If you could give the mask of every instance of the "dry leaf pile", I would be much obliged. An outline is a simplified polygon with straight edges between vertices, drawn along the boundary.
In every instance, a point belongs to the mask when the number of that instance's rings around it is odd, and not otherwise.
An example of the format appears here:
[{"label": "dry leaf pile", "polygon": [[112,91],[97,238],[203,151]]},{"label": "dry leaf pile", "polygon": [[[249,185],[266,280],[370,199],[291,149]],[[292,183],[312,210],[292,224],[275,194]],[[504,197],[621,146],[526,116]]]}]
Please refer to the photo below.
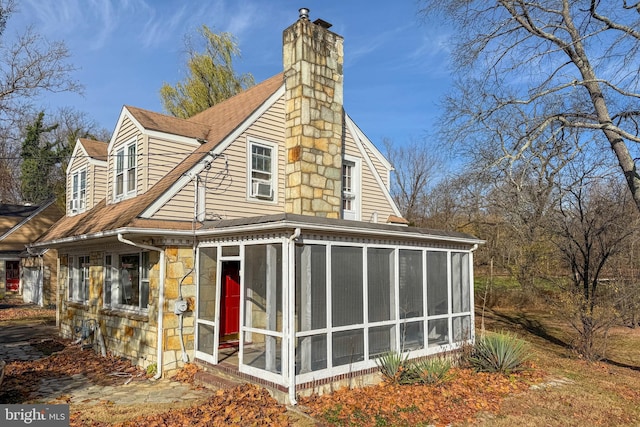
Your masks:
[{"label": "dry leaf pile", "polygon": [[300,400],[311,416],[333,425],[381,426],[449,425],[453,423],[470,422],[481,412],[497,413],[504,396],[526,390],[540,374],[530,373],[508,377],[498,374],[477,373],[468,369],[452,369],[453,379],[439,385],[398,385],[383,383],[376,386],[358,389],[343,389],[328,395],[310,397]]},{"label": "dry leaf pile", "polygon": [[13,299],[10,304],[3,303],[3,300],[0,300],[0,305],[6,304],[0,311],[0,321],[4,321],[24,319],[39,319],[50,318],[55,319],[55,309],[49,309],[22,303]]},{"label": "dry leaf pile", "polygon": [[103,427],[109,426],[118,427],[129,427],[210,426],[289,426],[290,422],[284,406],[277,403],[266,390],[255,385],[245,384],[230,390],[221,390],[204,402],[196,406],[180,409],[170,410],[162,413],[134,418],[122,423],[108,424],[83,419],[80,412],[71,414],[70,426],[80,426]]}]

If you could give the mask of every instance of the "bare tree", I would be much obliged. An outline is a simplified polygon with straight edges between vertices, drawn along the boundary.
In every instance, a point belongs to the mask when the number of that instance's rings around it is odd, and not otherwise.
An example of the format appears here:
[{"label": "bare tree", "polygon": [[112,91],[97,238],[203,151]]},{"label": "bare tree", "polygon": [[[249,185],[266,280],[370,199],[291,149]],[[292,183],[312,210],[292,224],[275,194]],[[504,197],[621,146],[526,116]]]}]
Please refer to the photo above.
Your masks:
[{"label": "bare tree", "polygon": [[455,0],[444,2],[437,0],[421,0],[421,15],[437,14],[449,19],[455,29],[453,54],[458,77],[458,90],[446,100],[447,116],[447,132],[453,141],[479,142],[468,136],[486,129],[486,125],[510,117],[513,129],[520,129],[513,137],[503,138],[499,153],[504,158],[511,159],[519,157],[530,148],[529,142],[548,132],[559,133],[570,127],[593,133],[613,151],[636,205],[640,210],[640,177],[636,170],[640,139],[639,128],[640,75],[637,71],[640,58],[640,16],[637,3],[622,1],[582,0]]},{"label": "bare tree", "polygon": [[68,91],[81,92],[81,86],[71,77],[75,67],[68,62],[70,56],[64,42],[52,42],[43,38],[31,27],[16,35],[8,35],[5,30],[7,22],[16,10],[16,2],[12,0],[0,0],[0,200],[12,203],[21,202],[19,177],[20,173],[20,143],[24,126],[34,117],[32,101],[46,92],[54,93]]},{"label": "bare tree", "polygon": [[606,277],[607,267],[612,258],[626,247],[625,243],[635,233],[636,227],[631,223],[637,221],[637,212],[629,211],[629,194],[624,185],[616,178],[600,175],[595,168],[577,168],[573,165],[568,170],[571,185],[560,184],[561,201],[558,205],[550,229],[554,240],[571,272],[571,284],[564,295],[563,311],[578,333],[576,348],[581,355],[590,359],[602,357],[602,349],[596,347],[596,335],[600,332],[605,332],[619,318],[615,308],[620,304],[616,299],[617,289],[609,285],[615,282],[615,278]]},{"label": "bare tree", "polygon": [[430,189],[434,183],[436,173],[441,163],[439,157],[434,151],[429,149],[426,143],[413,140],[405,145],[395,145],[391,140],[385,139],[383,142],[386,148],[388,158],[394,167],[394,173],[391,188],[392,195],[404,217],[414,225],[421,225],[425,217],[425,201]]}]

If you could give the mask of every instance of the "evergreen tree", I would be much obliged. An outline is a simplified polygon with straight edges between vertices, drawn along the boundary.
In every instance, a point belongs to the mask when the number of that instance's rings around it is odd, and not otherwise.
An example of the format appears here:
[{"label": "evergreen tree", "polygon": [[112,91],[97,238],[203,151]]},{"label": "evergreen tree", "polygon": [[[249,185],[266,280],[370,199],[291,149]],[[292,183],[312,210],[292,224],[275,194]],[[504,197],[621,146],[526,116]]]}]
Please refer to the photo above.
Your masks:
[{"label": "evergreen tree", "polygon": [[47,133],[51,132],[57,128],[57,124],[49,126],[44,125],[44,112],[40,112],[34,122],[26,126],[25,138],[22,143],[21,156],[22,161],[21,166],[21,182],[22,200],[36,204],[40,204],[54,196],[54,184],[52,177],[55,173],[58,162],[58,155],[55,149],[56,144],[49,141],[44,137]]}]

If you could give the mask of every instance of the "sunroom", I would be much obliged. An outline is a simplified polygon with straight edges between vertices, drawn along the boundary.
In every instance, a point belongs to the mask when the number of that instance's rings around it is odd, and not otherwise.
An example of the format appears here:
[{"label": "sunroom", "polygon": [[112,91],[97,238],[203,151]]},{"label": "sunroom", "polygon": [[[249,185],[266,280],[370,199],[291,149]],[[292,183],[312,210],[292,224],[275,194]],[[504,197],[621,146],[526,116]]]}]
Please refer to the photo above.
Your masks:
[{"label": "sunroom", "polygon": [[482,241],[468,234],[286,214],[251,219],[218,221],[199,235],[195,343],[196,359],[215,365],[227,359],[229,347],[236,353],[235,363],[239,372],[270,382],[292,393],[303,384],[375,368],[377,356],[389,351],[408,352],[411,358],[457,349],[465,340],[473,339],[473,252]]}]

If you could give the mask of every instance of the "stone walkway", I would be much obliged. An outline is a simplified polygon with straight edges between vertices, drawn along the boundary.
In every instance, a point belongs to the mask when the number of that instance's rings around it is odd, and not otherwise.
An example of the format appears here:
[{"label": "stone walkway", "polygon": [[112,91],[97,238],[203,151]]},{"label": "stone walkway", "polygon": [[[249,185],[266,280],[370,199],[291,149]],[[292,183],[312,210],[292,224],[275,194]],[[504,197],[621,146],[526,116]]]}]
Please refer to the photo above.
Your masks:
[{"label": "stone walkway", "polygon": [[[33,397],[34,403],[63,403],[91,405],[107,402],[118,405],[135,405],[149,403],[166,403],[181,402],[205,398],[211,394],[211,390],[194,390],[187,384],[166,379],[154,380],[142,380],[138,379],[128,382],[130,377],[126,376],[122,378],[122,385],[110,386],[95,385],[81,373],[66,378],[42,379],[40,387]],[[0,359],[8,362],[18,360],[27,361],[41,359],[45,355],[29,344],[35,340],[57,336],[57,332],[55,326],[44,324],[34,325],[3,325],[0,329]]]}]

